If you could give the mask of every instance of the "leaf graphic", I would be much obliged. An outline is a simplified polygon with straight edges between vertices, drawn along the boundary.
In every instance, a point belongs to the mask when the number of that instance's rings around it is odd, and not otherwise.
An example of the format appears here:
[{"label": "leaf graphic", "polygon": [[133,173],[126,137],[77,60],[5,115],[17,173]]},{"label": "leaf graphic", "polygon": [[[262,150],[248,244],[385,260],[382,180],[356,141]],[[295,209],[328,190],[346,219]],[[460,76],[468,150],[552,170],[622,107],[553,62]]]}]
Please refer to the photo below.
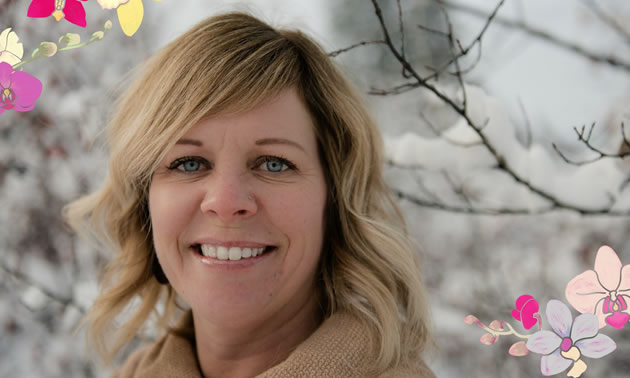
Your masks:
[{"label": "leaf graphic", "polygon": [[6,28],[0,35],[0,62],[6,62],[11,65],[14,65],[20,62],[23,56],[23,44],[18,42],[19,38],[15,32],[11,31],[11,28]]}]

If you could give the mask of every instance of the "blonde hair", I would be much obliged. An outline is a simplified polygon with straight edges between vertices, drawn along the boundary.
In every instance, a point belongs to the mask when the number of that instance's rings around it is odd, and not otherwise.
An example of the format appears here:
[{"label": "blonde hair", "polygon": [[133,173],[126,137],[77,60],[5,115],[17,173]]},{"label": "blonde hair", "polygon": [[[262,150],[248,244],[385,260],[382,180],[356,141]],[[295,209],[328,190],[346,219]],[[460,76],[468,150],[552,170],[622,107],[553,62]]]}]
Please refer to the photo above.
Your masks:
[{"label": "blonde hair", "polygon": [[[162,299],[166,302],[157,324],[165,329],[175,313],[177,296],[171,285],[160,285],[152,275],[152,243],[147,195],[153,172],[167,150],[200,119],[226,112],[242,112],[252,109],[291,87],[296,87],[314,120],[318,148],[327,183],[328,195],[325,213],[325,234],[319,273],[328,317],[339,310],[355,314],[369,329],[374,353],[372,372],[381,372],[391,367],[417,364],[429,339],[428,311],[417,257],[411,247],[404,218],[382,177],[384,147],[381,135],[358,95],[321,47],[299,31],[278,30],[247,14],[231,13],[213,17],[201,22],[159,51],[145,63],[142,76],[132,84],[117,103],[117,111],[106,129],[111,158],[106,179],[100,189],[67,205],[64,214],[69,224],[78,232],[116,253],[104,272],[102,290],[85,319],[92,342],[106,362],[110,362],[120,349],[131,341]],[[116,343],[108,349],[105,338],[116,318],[134,299],[140,297],[139,306],[131,318],[119,328]]]}]

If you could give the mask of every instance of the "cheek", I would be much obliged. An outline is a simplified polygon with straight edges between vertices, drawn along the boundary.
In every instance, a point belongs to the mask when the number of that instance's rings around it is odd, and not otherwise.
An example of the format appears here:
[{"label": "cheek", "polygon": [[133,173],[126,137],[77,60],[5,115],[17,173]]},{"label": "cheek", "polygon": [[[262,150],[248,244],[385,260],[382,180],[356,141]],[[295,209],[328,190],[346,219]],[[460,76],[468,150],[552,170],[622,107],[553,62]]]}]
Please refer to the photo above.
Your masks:
[{"label": "cheek", "polygon": [[269,202],[267,206],[271,217],[275,219],[274,223],[283,225],[282,228],[292,233],[294,237],[298,234],[303,237],[315,237],[318,229],[322,227],[322,223],[326,196],[312,186],[306,190],[290,191],[285,192],[280,195],[273,195],[273,206]]},{"label": "cheek", "polygon": [[173,186],[156,184],[151,186],[149,193],[149,207],[154,237],[157,244],[159,241],[170,242],[177,242],[171,237],[179,234],[191,220],[195,210],[194,196],[189,193],[184,193]]}]

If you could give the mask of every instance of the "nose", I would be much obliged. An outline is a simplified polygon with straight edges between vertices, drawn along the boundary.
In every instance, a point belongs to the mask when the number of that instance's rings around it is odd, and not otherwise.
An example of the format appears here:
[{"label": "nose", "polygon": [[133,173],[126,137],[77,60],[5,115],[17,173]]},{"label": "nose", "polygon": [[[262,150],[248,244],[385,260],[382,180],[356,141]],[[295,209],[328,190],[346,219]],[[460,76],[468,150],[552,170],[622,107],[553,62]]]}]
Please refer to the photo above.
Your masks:
[{"label": "nose", "polygon": [[204,189],[205,191],[204,197],[200,205],[200,209],[202,213],[217,216],[223,223],[229,223],[241,219],[248,218],[257,212],[257,205],[255,197],[250,192],[244,180],[237,174],[215,170],[214,175],[209,176]]}]

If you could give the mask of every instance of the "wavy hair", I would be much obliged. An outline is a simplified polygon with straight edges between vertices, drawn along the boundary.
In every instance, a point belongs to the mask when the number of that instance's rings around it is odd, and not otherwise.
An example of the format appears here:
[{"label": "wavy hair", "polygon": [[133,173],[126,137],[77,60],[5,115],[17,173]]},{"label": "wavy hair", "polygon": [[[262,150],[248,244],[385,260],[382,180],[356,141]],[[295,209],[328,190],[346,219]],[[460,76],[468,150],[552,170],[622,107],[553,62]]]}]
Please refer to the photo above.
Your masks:
[{"label": "wavy hair", "polygon": [[[356,315],[369,329],[373,355],[371,370],[377,373],[392,367],[416,364],[430,339],[428,310],[420,268],[403,215],[383,180],[384,146],[380,133],[357,92],[320,46],[302,32],[277,29],[245,13],[230,13],[206,19],[167,45],[145,62],[141,74],[117,101],[116,110],[106,129],[110,158],[106,179],[98,190],[67,205],[64,209],[65,219],[75,231],[114,255],[105,269],[100,293],[84,320],[91,343],[107,363],[111,362],[118,351],[129,343],[153,313],[157,314],[159,327],[166,330],[176,313],[178,297],[170,285],[160,285],[152,275],[153,252],[148,204],[148,190],[153,172],[168,149],[189,129],[203,118],[227,112],[243,112],[254,108],[289,88],[296,88],[314,120],[316,138],[328,189],[325,213],[324,243],[319,268],[319,280],[325,299],[326,317],[340,310]],[[136,304],[129,319],[116,330],[115,343],[109,347],[105,336],[112,333],[116,317],[132,304]],[[156,310],[163,299],[162,311]]]}]

